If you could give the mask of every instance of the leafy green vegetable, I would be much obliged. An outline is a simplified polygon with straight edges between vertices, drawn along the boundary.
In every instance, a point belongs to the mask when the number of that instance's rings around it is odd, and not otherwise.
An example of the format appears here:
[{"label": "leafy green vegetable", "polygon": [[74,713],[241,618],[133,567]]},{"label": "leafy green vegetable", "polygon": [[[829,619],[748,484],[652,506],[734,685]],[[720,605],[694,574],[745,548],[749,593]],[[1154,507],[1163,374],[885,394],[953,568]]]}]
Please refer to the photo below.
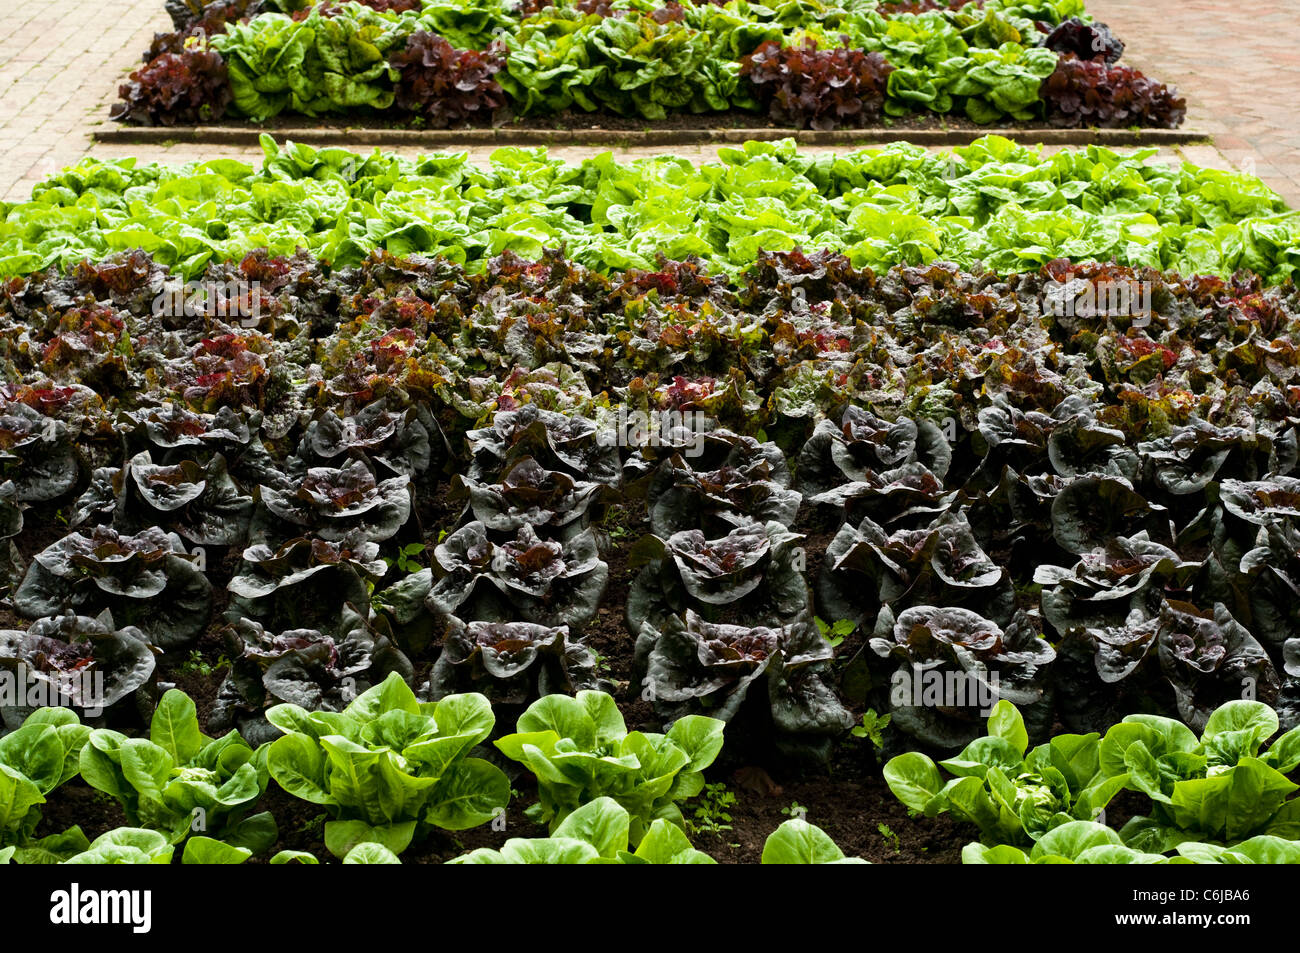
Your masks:
[{"label": "leafy green vegetable", "polygon": [[637,846],[649,835],[655,820],[664,820],[684,831],[685,823],[678,801],[694,796],[703,788],[702,770],[712,763],[723,746],[723,721],[693,714],[677,720],[667,734],[628,732],[613,698],[602,692],[582,691],[573,697],[552,694],[538,700],[518,719],[517,732],[493,742],[507,757],[522,764],[537,777],[540,801],[525,813],[537,820],[548,824],[553,835],[567,818],[583,804],[600,797],[610,797],[630,813],[630,842]]}]

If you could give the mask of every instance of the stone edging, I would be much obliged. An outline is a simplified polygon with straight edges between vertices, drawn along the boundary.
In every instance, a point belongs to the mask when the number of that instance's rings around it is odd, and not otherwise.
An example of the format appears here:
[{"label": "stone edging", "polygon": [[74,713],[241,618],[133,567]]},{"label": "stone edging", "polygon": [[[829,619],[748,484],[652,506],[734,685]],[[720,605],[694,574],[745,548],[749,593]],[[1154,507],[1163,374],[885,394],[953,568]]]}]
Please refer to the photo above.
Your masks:
[{"label": "stone edging", "polygon": [[96,141],[133,144],[204,143],[236,147],[257,146],[261,133],[308,144],[351,146],[421,146],[434,147],[479,146],[594,145],[647,147],[721,144],[793,138],[802,145],[867,145],[904,141],[923,146],[963,146],[984,135],[999,135],[1025,142],[1046,145],[1169,146],[1208,141],[1211,137],[1195,130],[1141,129],[1054,129],[992,128],[976,130],[895,128],[850,129],[823,131],[768,128],[741,129],[729,128],[642,130],[558,130],[507,128],[492,129],[424,130],[346,127],[340,126],[269,128],[234,124],[180,127],[105,126],[92,132]]}]

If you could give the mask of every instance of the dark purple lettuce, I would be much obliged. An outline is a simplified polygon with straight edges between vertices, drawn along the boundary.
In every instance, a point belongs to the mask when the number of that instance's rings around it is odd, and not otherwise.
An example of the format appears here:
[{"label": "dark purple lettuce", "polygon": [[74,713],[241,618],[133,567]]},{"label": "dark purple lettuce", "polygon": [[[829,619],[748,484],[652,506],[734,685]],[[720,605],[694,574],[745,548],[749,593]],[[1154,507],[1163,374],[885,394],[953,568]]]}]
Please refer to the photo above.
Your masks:
[{"label": "dark purple lettuce", "polygon": [[773,520],[765,525],[748,523],[712,540],[698,529],[677,532],[665,539],[650,535],[638,542],[630,558],[631,564],[643,566],[628,594],[626,614],[630,631],[639,632],[646,621],[661,629],[669,614],[683,615],[689,608],[713,618],[720,613],[736,624],[789,623],[808,607],[810,598],[803,574],[803,550],[794,545],[804,539]]},{"label": "dark purple lettuce", "polygon": [[670,721],[695,713],[730,721],[738,717],[747,698],[763,717],[752,724],[782,745],[807,750],[828,748],[830,740],[847,730],[854,720],[837,698],[829,682],[829,664],[835,652],[807,614],[784,626],[752,626],[710,623],[689,609],[684,617],[670,615],[661,630],[646,622],[637,638],[636,655],[644,674],[641,696],[653,704],[658,715]]},{"label": "dark purple lettuce", "polygon": [[[156,665],[155,655],[160,653],[140,629],[130,626],[117,628],[110,613],[102,613],[96,618],[68,614],[37,619],[26,631],[0,631],[0,668],[19,679],[19,684],[39,683],[46,687],[48,704],[58,697],[60,704],[75,708],[82,718],[98,718],[107,710],[151,683]],[[16,728],[33,709],[21,704],[0,708],[5,727]]]},{"label": "dark purple lettuce", "polygon": [[844,47],[820,50],[815,40],[809,39],[800,47],[783,47],[775,40],[765,41],[741,61],[741,75],[753,86],[772,119],[780,123],[822,130],[843,126],[863,126],[880,118],[884,103],[887,78],[894,68],[881,54]]},{"label": "dark purple lettuce", "polygon": [[[358,538],[377,543],[391,538],[406,524],[411,512],[410,476],[402,475],[379,481],[365,460],[353,459],[338,468],[312,467],[300,478],[281,477],[278,486],[262,484],[259,489],[264,521],[271,530],[281,525],[296,535],[307,531],[329,541]],[[266,514],[275,519],[265,519]]]},{"label": "dark purple lettuce", "polygon": [[388,566],[379,556],[378,544],[359,537],[347,537],[336,542],[317,538],[298,537],[275,547],[262,543],[250,546],[243,551],[243,560],[227,586],[233,598],[226,617],[233,623],[245,618],[254,620],[275,631],[303,628],[338,636],[338,606],[349,602],[363,612],[369,609],[369,585],[387,573]]},{"label": "dark purple lettuce", "polygon": [[81,615],[97,615],[107,608],[119,623],[139,627],[154,645],[167,649],[190,642],[204,629],[211,611],[212,596],[210,584],[176,537],[155,526],[129,536],[107,527],[95,527],[87,532],[73,532],[36,554],[13,598],[14,609],[30,618],[60,615],[71,609]]},{"label": "dark purple lettuce", "polygon": [[505,67],[505,48],[497,43],[485,51],[456,49],[443,37],[418,29],[407,40],[405,46],[390,58],[390,66],[399,71],[395,89],[396,107],[421,117],[433,128],[491,121],[495,113],[506,106],[506,97],[494,75]]},{"label": "dark purple lettuce", "polygon": [[586,529],[603,514],[603,505],[614,498],[613,491],[605,484],[575,479],[567,473],[545,469],[531,457],[523,457],[496,483],[480,483],[469,478],[455,477],[450,495],[451,499],[467,498],[473,517],[493,533],[513,535],[525,524],[550,535],[568,536]]},{"label": "dark purple lettuce", "polygon": [[609,686],[597,677],[596,658],[586,644],[571,637],[568,626],[548,626],[527,622],[464,621],[451,616],[440,654],[421,693],[435,702],[448,695],[469,692],[481,692],[496,705],[524,706],[540,697],[551,694],[574,694],[581,690],[602,690]]},{"label": "dark purple lettuce", "polygon": [[1176,129],[1186,116],[1186,101],[1177,95],[1177,90],[1151,79],[1131,67],[1106,65],[1105,60],[1082,60],[1069,53],[1061,56],[1054,72],[1043,80],[1039,95],[1046,105],[1047,120],[1053,125],[1066,127],[1083,126],[1117,127],[1142,126]]},{"label": "dark purple lettuce", "polygon": [[433,571],[425,570],[407,579],[419,577],[427,588],[425,607],[437,617],[458,616],[479,621],[502,622],[520,620],[551,627],[566,626],[579,630],[595,617],[610,572],[606,563],[599,558],[594,535],[587,529],[560,542],[539,538],[531,526],[523,525],[509,541],[492,543],[485,525],[474,520],[454,532],[435,548]]},{"label": "dark purple lettuce", "polygon": [[1124,43],[1112,33],[1106,24],[1099,22],[1085,23],[1078,17],[1068,17],[1043,38],[1042,46],[1062,54],[1069,53],[1081,60],[1100,59],[1110,66],[1119,60],[1124,49]]},{"label": "dark purple lettuce", "polygon": [[121,99],[110,111],[110,118],[139,125],[156,126],[190,125],[213,122],[223,117],[233,97],[229,82],[226,63],[218,52],[200,47],[183,49],[175,53],[163,53],[130,74],[129,81],[119,86],[118,94]]},{"label": "dark purple lettuce", "polygon": [[[659,465],[647,487],[647,502],[651,531],[662,538],[688,528],[699,528],[708,535],[722,535],[748,522],[766,523],[772,520],[786,526],[793,525],[803,496],[790,488],[791,476],[783,454],[776,445],[718,430],[710,432],[709,445],[701,438],[697,444],[681,449]],[[725,455],[714,454],[704,463],[706,447],[725,441],[731,444]]]},{"label": "dark purple lettuce", "polygon": [[[963,747],[984,733],[983,728],[993,705],[1004,699],[1017,705],[1039,732],[1050,728],[1051,700],[1048,675],[1057,653],[1040,635],[1033,616],[1019,612],[1005,629],[979,614],[960,607],[916,605],[895,615],[889,608],[883,609],[869,644],[876,655],[895,664],[890,679],[892,725],[925,744],[948,749]],[[950,686],[961,685],[951,696],[943,692],[936,700],[928,697],[926,680],[946,675]]]},{"label": "dark purple lettuce", "polygon": [[14,500],[22,502],[42,502],[54,500],[74,488],[80,472],[78,458],[67,426],[61,421],[45,415],[24,403],[4,400],[0,405],[0,481],[13,482]]}]

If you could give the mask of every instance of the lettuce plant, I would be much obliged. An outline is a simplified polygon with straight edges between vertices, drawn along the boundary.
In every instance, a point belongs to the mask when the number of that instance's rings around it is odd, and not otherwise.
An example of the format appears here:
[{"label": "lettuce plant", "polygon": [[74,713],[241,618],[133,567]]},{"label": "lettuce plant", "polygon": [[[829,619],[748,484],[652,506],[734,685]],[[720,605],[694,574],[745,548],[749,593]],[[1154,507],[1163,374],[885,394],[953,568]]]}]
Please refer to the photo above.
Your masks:
[{"label": "lettuce plant", "polygon": [[413,410],[404,412],[389,410],[388,400],[380,399],[364,406],[354,414],[342,416],[328,408],[306,426],[296,454],[307,466],[336,466],[349,455],[363,456],[378,468],[396,475],[414,476],[428,470],[432,457],[432,447],[428,430]]},{"label": "lettuce plant", "polygon": [[328,541],[337,542],[347,537],[359,538],[369,542],[381,542],[394,536],[407,522],[411,509],[410,477],[405,474],[378,481],[369,465],[361,459],[354,459],[338,467],[312,467],[299,479],[282,478],[276,486],[264,484],[259,487],[260,501],[266,512],[288,530],[288,536],[311,532]]},{"label": "lettuce plant", "polygon": [[1171,859],[1159,853],[1147,853],[1125,845],[1120,835],[1105,824],[1084,820],[1065,822],[1044,834],[1027,853],[1020,848],[1009,844],[990,846],[978,843],[967,844],[962,851],[962,864],[1160,864],[1179,863],[1181,859]]},{"label": "lettuce plant", "polygon": [[25,572],[26,563],[14,540],[23,531],[24,523],[23,508],[15,499],[18,490],[12,481],[0,482],[0,597],[7,597],[11,588],[20,582]]},{"label": "lettuce plant", "polygon": [[826,680],[833,649],[807,615],[788,625],[777,627],[711,624],[689,609],[684,618],[671,615],[661,632],[646,622],[637,638],[636,655],[645,667],[642,696],[649,699],[661,716],[673,720],[689,713],[704,714],[729,722],[738,715],[745,700],[750,694],[768,714],[772,732],[787,745],[815,749],[846,730],[854,722]]},{"label": "lettuce plant", "polygon": [[[994,701],[1009,701],[1029,715],[1035,735],[1048,729],[1052,711],[1049,674],[1057,653],[1040,635],[1032,617],[1022,611],[1004,628],[972,611],[954,606],[939,607],[922,605],[910,607],[895,615],[888,607],[882,610],[869,645],[876,655],[896,665],[891,674],[891,724],[922,743],[951,750],[971,742],[979,735],[975,715]],[[943,697],[938,704],[927,703],[926,680],[953,676],[960,679],[966,693],[965,700]]]},{"label": "lettuce plant", "polygon": [[583,627],[594,618],[607,582],[609,567],[599,558],[594,536],[588,529],[562,542],[541,539],[529,524],[522,525],[511,539],[498,544],[490,541],[483,523],[471,521],[446,538],[434,551],[436,582],[431,571],[418,572],[422,584],[430,584],[423,602],[437,617],[456,615],[486,621],[520,620],[547,626]]},{"label": "lettuce plant", "polygon": [[88,784],[119,801],[131,825],[157,831],[175,845],[193,832],[218,834],[225,842],[259,852],[273,845],[277,836],[275,821],[269,813],[250,813],[266,787],[268,777],[263,753],[259,754],[234,730],[217,740],[201,734],[194,702],[183,692],[173,689],[164,694],[152,718],[149,738],[133,738],[109,729],[93,730],[80,754],[80,773]]},{"label": "lettuce plant", "polygon": [[415,837],[435,827],[456,832],[483,824],[505,809],[511,786],[501,770],[485,760],[469,757],[470,751],[490,735],[495,721],[488,699],[476,694],[450,695],[437,702],[420,704],[401,676],[392,672],[384,681],[361,694],[341,712],[309,712],[293,704],[276,705],[267,711],[267,719],[284,733],[267,749],[267,767],[278,784],[294,797],[325,807],[334,818],[325,825],[326,847],[340,858],[359,843],[375,842],[399,855]]},{"label": "lettuce plant", "polygon": [[[130,697],[152,683],[158,651],[139,629],[129,626],[117,629],[108,610],[93,618],[68,614],[35,620],[27,630],[0,630],[0,667],[46,688],[49,698],[91,717],[98,717],[114,705]],[[0,708],[4,723],[12,728],[32,711],[21,703]]]},{"label": "lettuce plant", "polygon": [[562,471],[578,479],[615,485],[619,483],[621,469],[615,435],[599,429],[596,423],[584,417],[573,417],[527,404],[518,410],[498,412],[489,427],[469,431],[466,435],[471,456],[468,477],[480,483],[494,483],[516,462],[527,455],[546,469]]},{"label": "lettuce plant", "polygon": [[217,453],[225,459],[227,471],[244,487],[272,481],[281,468],[271,457],[261,439],[260,430],[265,416],[259,411],[241,412],[225,406],[212,413],[194,412],[176,402],[159,407],[148,407],[126,413],[123,420],[130,428],[130,436],[150,453],[150,459],[166,465],[181,464],[187,459],[204,465]]},{"label": "lettuce plant", "polygon": [[176,844],[158,831],[136,827],[122,827],[107,832],[88,844],[84,850],[68,858],[64,863],[77,865],[172,864]]},{"label": "lettuce plant", "polygon": [[495,483],[481,483],[469,478],[454,477],[450,498],[455,499],[467,497],[474,518],[493,534],[513,534],[526,525],[544,533],[564,538],[580,532],[601,519],[603,504],[615,497],[607,484],[576,479],[564,472],[545,469],[531,457],[522,457]]},{"label": "lettuce plant", "polygon": [[300,536],[275,547],[260,543],[246,548],[237,571],[228,584],[232,599],[227,615],[233,621],[247,617],[275,630],[309,628],[335,634],[339,620],[339,603],[369,609],[368,585],[386,573],[389,567],[379,556],[378,543],[346,538],[338,542]]},{"label": "lettuce plant", "polygon": [[709,618],[723,611],[734,621],[765,619],[783,624],[801,614],[809,604],[808,590],[798,565],[800,556],[793,545],[804,538],[774,521],[764,525],[749,523],[711,540],[699,529],[683,530],[664,539],[651,535],[637,543],[631,562],[644,567],[634,580],[627,601],[626,615],[630,630],[639,633],[646,620],[662,629],[667,616],[693,609]]},{"label": "lettuce plant", "polygon": [[77,500],[76,525],[92,516],[109,516],[118,529],[138,529],[157,526],[200,546],[238,546],[246,541],[254,506],[252,497],[242,492],[228,474],[224,457],[218,452],[203,467],[188,458],[174,465],[156,465],[147,449],[132,457],[120,468],[96,468],[90,489]]},{"label": "lettuce plant", "polygon": [[920,463],[941,482],[951,465],[952,452],[942,430],[931,419],[902,417],[892,422],[879,418],[866,409],[851,405],[845,410],[839,426],[827,419],[820,421],[800,452],[798,462],[799,485],[808,493],[820,493],[845,483],[869,481],[873,475],[895,470],[909,464]]},{"label": "lettuce plant", "polygon": [[1009,574],[983,551],[964,515],[947,515],[924,528],[887,530],[865,516],[857,526],[846,522],[828,545],[818,588],[819,606],[833,618],[873,621],[883,605],[896,613],[912,605],[960,607],[1003,622],[1009,621],[1015,601]]},{"label": "lettuce plant", "polygon": [[24,403],[4,401],[0,403],[0,482],[12,482],[14,486],[13,500],[21,502],[42,502],[56,499],[72,489],[79,477],[79,463],[67,426],[61,421],[46,416]]},{"label": "lettuce plant", "polygon": [[577,807],[545,838],[510,838],[499,851],[482,847],[449,862],[458,864],[715,864],[707,854],[693,848],[682,829],[662,818],[654,820],[633,851],[629,842],[633,819],[628,810],[611,797],[601,796]]},{"label": "lettuce plant", "polygon": [[212,122],[221,119],[232,99],[226,64],[220,53],[200,46],[160,54],[130,74],[129,81],[119,86],[118,94],[122,101],[114,105],[110,118],[142,125],[189,125]]},{"label": "lettuce plant", "polygon": [[475,691],[484,694],[495,705],[523,705],[549,694],[570,694],[599,687],[595,656],[583,642],[572,639],[567,626],[549,627],[529,622],[464,622],[452,615],[449,621],[441,651],[430,673],[427,689],[428,696],[435,700],[458,692]]},{"label": "lettuce plant", "polygon": [[1098,22],[1085,22],[1077,16],[1071,16],[1058,24],[1043,38],[1042,46],[1060,53],[1070,53],[1082,60],[1101,58],[1108,66],[1118,61],[1123,53],[1124,43],[1112,33],[1106,24]]},{"label": "lettuce plant", "polygon": [[1277,713],[1261,702],[1236,699],[1221,706],[1210,715],[1199,738],[1185,724],[1158,715],[1130,715],[1107,731],[1099,746],[1099,768],[1109,778],[1151,799],[1150,815],[1133,817],[1121,831],[1125,844],[1138,849],[1163,852],[1191,840],[1230,844],[1262,834],[1293,840],[1300,839],[1300,799],[1291,797],[1300,787],[1287,777],[1300,763],[1300,728],[1276,738],[1264,751],[1264,744],[1279,731]]},{"label": "lettuce plant", "polygon": [[[630,849],[629,838],[633,817],[613,798],[599,797],[577,808],[547,838],[511,838],[498,850],[481,848],[448,862],[460,864],[715,864],[714,859],[692,847],[683,830],[662,819],[655,820],[634,851]],[[766,840],[760,861],[764,864],[861,864],[867,861],[847,857],[821,829],[800,819],[792,819],[783,823]]]},{"label": "lettuce plant", "polygon": [[684,820],[677,802],[698,794],[704,784],[702,771],[712,763],[722,748],[724,722],[692,714],[679,719],[666,734],[629,732],[613,698],[603,692],[581,691],[576,696],[548,695],[533,703],[517,721],[516,732],[493,742],[508,758],[518,762],[537,777],[539,802],[527,809],[528,816],[549,826],[552,835],[580,805],[606,795],[614,800],[631,814],[630,843],[639,845],[659,818],[684,830]]},{"label": "lettuce plant", "polygon": [[384,635],[371,627],[351,605],[345,606],[338,628],[339,637],[313,629],[291,629],[276,633],[251,619],[241,619],[224,629],[230,670],[220,685],[209,721],[210,729],[220,731],[235,728],[252,743],[258,744],[278,738],[278,731],[265,720],[265,710],[277,704],[291,703],[310,711],[342,711],[351,700],[395,671],[409,682],[414,675],[410,660]]},{"label": "lettuce plant", "polygon": [[404,48],[390,56],[390,64],[399,71],[394,102],[400,108],[424,118],[435,129],[477,120],[491,120],[495,112],[506,105],[505,94],[494,77],[505,65],[504,53],[495,48],[484,51],[456,49],[442,37],[419,29],[408,38]]},{"label": "lettuce plant", "polygon": [[1300,864],[1300,843],[1293,839],[1268,835],[1257,835],[1234,844],[1229,847],[1192,841],[1180,843],[1175,847],[1180,856],[1198,864]]},{"label": "lettuce plant", "polygon": [[988,718],[988,735],[972,742],[956,756],[938,764],[954,776],[946,782],[934,762],[921,752],[910,752],[891,759],[884,768],[885,779],[894,795],[908,807],[931,817],[944,812],[979,827],[983,844],[1028,847],[1054,829],[1075,820],[1093,821],[1128,781],[1126,774],[1113,775],[1103,768],[1098,735],[1061,734],[1029,751],[1024,720],[1013,704],[1002,699]]},{"label": "lettuce plant", "polygon": [[647,487],[647,507],[652,532],[661,537],[669,537],[680,531],[697,528],[711,536],[724,534],[744,524],[776,522],[788,526],[794,523],[802,497],[798,491],[791,489],[789,469],[777,445],[720,431],[712,431],[711,441],[732,440],[731,450],[713,467],[697,467],[693,459],[677,452],[659,465]]},{"label": "lettuce plant", "polygon": [[1131,67],[1107,64],[1103,58],[1084,60],[1068,53],[1060,57],[1055,71],[1043,81],[1040,96],[1045,103],[1048,122],[1058,126],[1091,125],[1105,127],[1144,126],[1174,128],[1181,124],[1186,115],[1186,103],[1176,90],[1149,78]]},{"label": "lettuce plant", "polygon": [[800,818],[792,818],[782,823],[766,840],[761,857],[761,864],[798,865],[845,864],[864,864],[869,862],[862,859],[846,857],[843,852],[824,831]]},{"label": "lettuce plant", "polygon": [[847,38],[841,48],[819,49],[816,40],[809,39],[801,46],[783,47],[777,41],[767,40],[741,61],[741,73],[757,90],[760,99],[777,122],[816,129],[866,125],[880,118],[886,91],[886,82],[894,67],[879,53],[849,48]]},{"label": "lettuce plant", "polygon": [[24,852],[41,817],[39,806],[50,792],[76,775],[81,750],[90,734],[90,729],[82,725],[73,711],[59,708],[42,708],[31,713],[19,728],[0,738],[0,849],[14,848],[20,864],[25,858]]},{"label": "lettuce plant", "polygon": [[187,555],[178,538],[154,526],[130,536],[106,527],[93,527],[88,533],[72,532],[35,555],[22,582],[13,595],[14,608],[31,619],[53,616],[72,610],[83,615],[95,615],[107,609],[119,624],[137,626],[153,644],[165,649],[189,642],[205,627],[211,610],[211,587],[201,571]]}]

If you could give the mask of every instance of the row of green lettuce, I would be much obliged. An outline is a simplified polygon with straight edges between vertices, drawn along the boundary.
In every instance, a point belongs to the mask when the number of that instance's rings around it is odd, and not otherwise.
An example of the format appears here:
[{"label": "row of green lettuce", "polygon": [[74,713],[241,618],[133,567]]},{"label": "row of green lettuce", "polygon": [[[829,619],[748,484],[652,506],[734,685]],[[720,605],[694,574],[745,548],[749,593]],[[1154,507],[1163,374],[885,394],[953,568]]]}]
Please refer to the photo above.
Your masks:
[{"label": "row of green lettuce", "polygon": [[940,154],[899,142],[843,155],[800,153],[791,140],[719,149],[718,161],[698,165],[670,155],[622,162],[608,152],[570,165],[538,149],[506,148],[495,151],[486,167],[474,167],[463,153],[408,158],[284,144],[264,135],[262,167],[226,158],[176,167],[89,158],[35,186],[30,202],[0,204],[0,276],[20,275],[138,247],[190,277],[213,261],[236,260],[257,247],[288,255],[300,247],[338,267],[357,263],[375,248],[401,255],[439,254],[479,271],[487,259],[508,250],[536,260],[544,248],[564,248],[570,258],[601,272],[652,267],[659,256],[699,259],[711,272],[736,273],[765,250],[827,248],[845,252],[855,266],[877,268],[942,260],[1009,273],[1033,270],[1054,259],[1105,260],[1182,272],[1225,275],[1245,268],[1276,284],[1293,275],[1300,264],[1300,215],[1253,175],[1154,161],[1155,149],[1123,154],[1096,146],[1047,154],[994,135]]},{"label": "row of green lettuce", "polygon": [[[1030,750],[1025,723],[1014,705],[1003,699],[988,717],[988,734],[937,765],[925,754],[909,751],[885,765],[885,777],[894,794],[913,811],[932,817],[944,813],[978,828],[981,839],[962,850],[964,864],[1159,864],[1172,863],[1255,864],[1300,864],[1300,787],[1292,778],[1300,764],[1300,727],[1279,735],[1279,718],[1268,705],[1248,700],[1230,701],[1212,712],[1200,736],[1179,721],[1151,714],[1131,714],[1102,734],[1060,734]],[[1123,790],[1138,796],[1144,807],[1118,830],[1106,823],[1107,805]]]},{"label": "row of green lettuce", "polygon": [[392,106],[397,76],[388,59],[418,30],[442,36],[458,49],[483,50],[496,41],[504,47],[505,66],[495,77],[520,116],[581,108],[661,120],[670,111],[699,112],[760,109],[753,87],[741,79],[741,59],[768,41],[795,48],[811,39],[824,49],[847,47],[881,54],[895,68],[888,81],[886,111],[893,116],[917,111],[960,112],[979,122],[1035,118],[1041,81],[1055,69],[1058,54],[1040,46],[1034,19],[1053,23],[1083,12],[1080,0],[1047,0],[1036,5],[990,1],[916,15],[882,17],[874,0],[822,3],[800,0],[766,5],[737,0],[721,5],[683,0],[679,19],[662,20],[660,0],[618,0],[612,7],[622,15],[590,13],[566,0],[520,19],[509,0],[477,0],[453,5],[441,0],[407,12],[380,11],[357,4],[300,19],[271,11],[230,26],[211,42],[227,61],[235,113],[260,121],[284,111],[313,115]]},{"label": "row of green lettuce", "polygon": [[[180,844],[184,863],[237,864],[270,851],[279,838],[270,812],[254,813],[271,780],[291,795],[325,810],[324,847],[345,863],[398,863],[398,855],[434,829],[463,831],[502,816],[513,791],[499,766],[476,755],[495,727],[492,707],[481,694],[456,695],[422,704],[396,673],[338,712],[312,712],[284,703],[269,714],[282,736],[253,750],[234,730],[219,739],[201,734],[193,700],[175,689],[162,696],[146,738],[82,725],[70,709],[40,709],[0,742],[0,863],[170,863]],[[1199,738],[1181,722],[1152,715],[1131,715],[1102,734],[1060,734],[1030,751],[1025,723],[1011,702],[1000,701],[989,718],[989,733],[941,764],[949,780],[925,754],[908,752],[885,765],[885,778],[897,798],[920,815],[948,814],[979,829],[981,839],[962,850],[964,864],[1085,863],[1300,864],[1300,786],[1288,777],[1300,764],[1300,727],[1278,736],[1278,716],[1262,702],[1232,701],[1214,711]],[[680,805],[704,790],[703,773],[723,748],[723,723],[700,715],[683,717],[664,735],[628,731],[612,697],[601,692],[543,696],[520,717],[516,733],[495,740],[495,749],[536,777],[539,801],[526,812],[548,835],[510,838],[498,848],[478,848],[453,862],[478,864],[713,863],[688,838]],[[107,832],[91,842],[79,827],[37,837],[45,797],[76,776],[118,802],[131,826]],[[767,838],[762,863],[853,863],[823,831],[795,817]],[[1133,817],[1118,831],[1105,823],[1106,807],[1121,790],[1146,798],[1147,812]],[[272,864],[319,862],[310,851],[283,849],[268,857]]]},{"label": "row of green lettuce", "polygon": [[[398,863],[397,856],[435,830],[463,831],[503,817],[512,789],[501,767],[476,755],[496,725],[492,705],[479,693],[447,696],[435,703],[422,703],[396,673],[360,695],[341,712],[311,711],[283,703],[269,714],[283,735],[254,749],[234,730],[217,739],[202,734],[192,698],[174,688],[161,697],[145,737],[84,725],[70,708],[37,708],[16,731],[0,738],[0,864],[170,864],[179,845],[183,864],[239,864],[258,854],[273,864],[319,862],[312,852],[284,848],[271,855],[280,835],[270,811],[257,811],[272,779],[284,791],[328,814],[322,833],[326,850],[345,863]],[[703,772],[722,749],[723,722],[697,715],[679,720],[666,735],[628,731],[611,695],[582,691],[575,697],[554,694],[535,702],[519,719],[517,732],[496,740],[497,757],[515,760],[537,777],[539,800],[527,813],[536,823],[548,825],[548,836],[507,839],[499,849],[478,849],[457,859],[463,863],[714,863],[712,858],[691,846],[679,805],[704,790]],[[77,776],[119,804],[130,826],[105,832],[92,842],[79,827],[43,834],[41,806],[54,791]],[[762,863],[852,863],[823,831],[794,817],[768,837]]]}]

